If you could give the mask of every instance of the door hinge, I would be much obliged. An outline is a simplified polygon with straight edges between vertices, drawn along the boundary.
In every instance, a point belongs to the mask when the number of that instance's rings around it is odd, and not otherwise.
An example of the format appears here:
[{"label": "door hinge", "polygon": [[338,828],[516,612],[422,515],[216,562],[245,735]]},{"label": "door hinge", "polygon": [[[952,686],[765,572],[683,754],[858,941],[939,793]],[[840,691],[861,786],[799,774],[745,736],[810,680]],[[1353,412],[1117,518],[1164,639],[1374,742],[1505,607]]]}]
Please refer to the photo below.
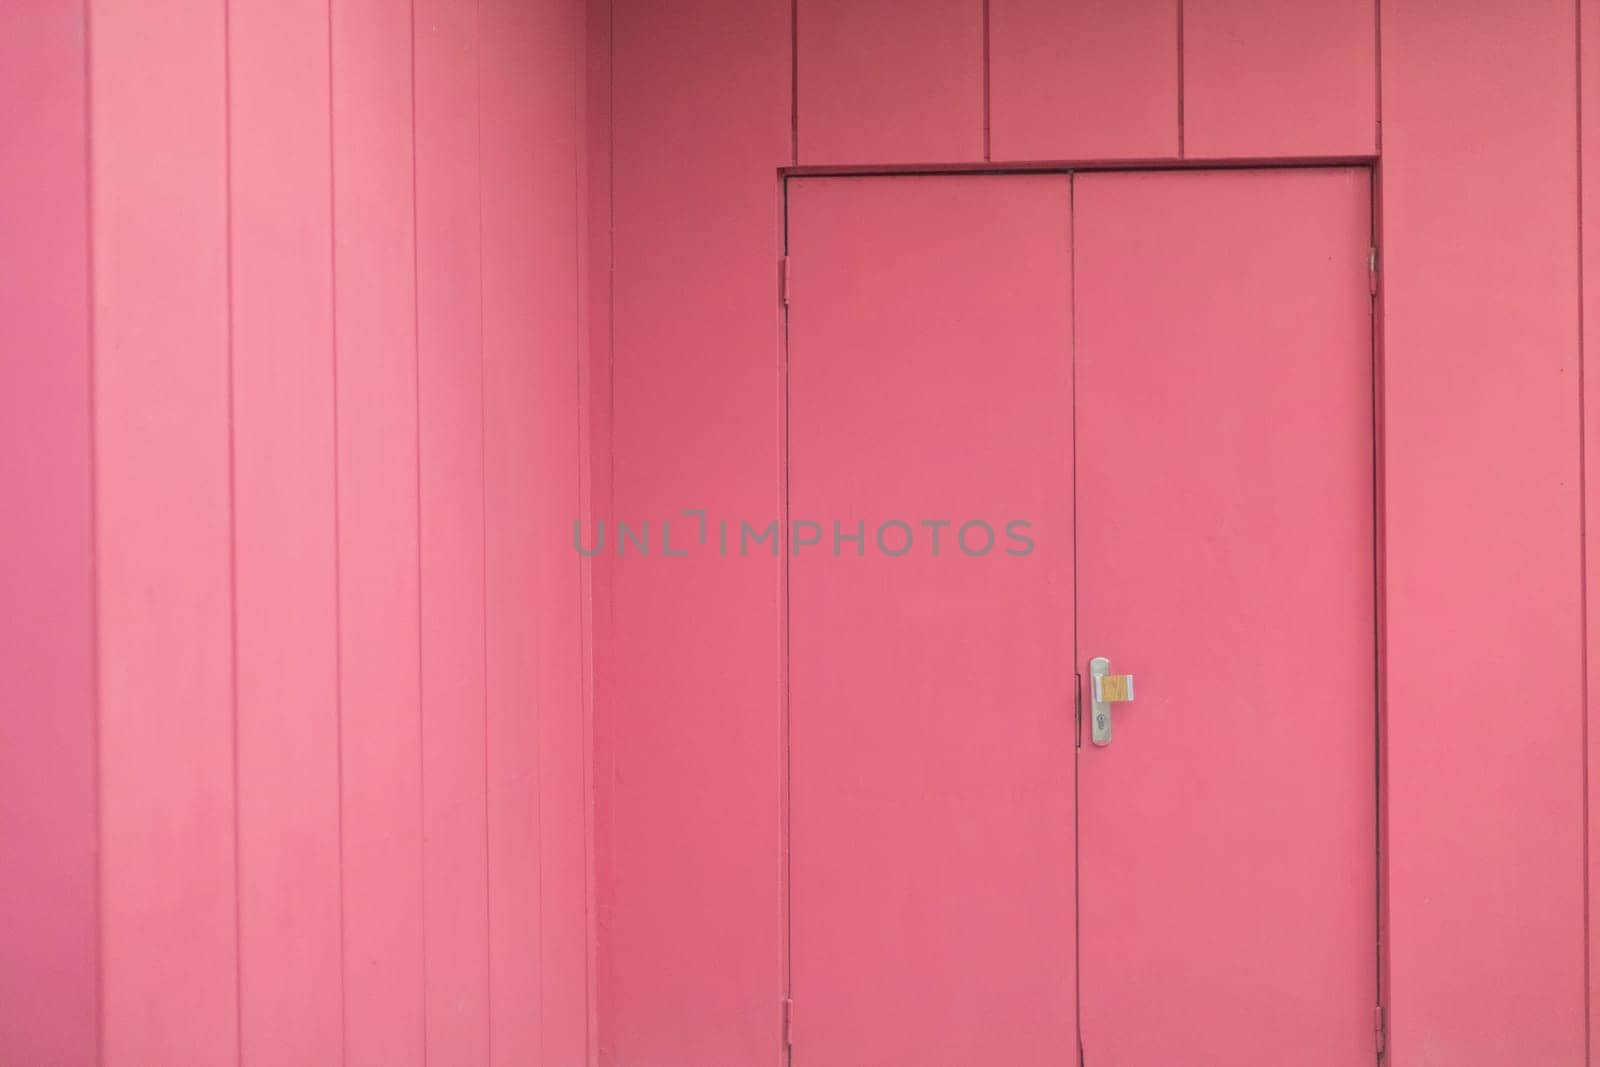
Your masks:
[{"label": "door hinge", "polygon": [[1386,1021],[1384,1008],[1380,1005],[1375,1007],[1375,1040],[1376,1052],[1381,1056],[1386,1052]]},{"label": "door hinge", "polygon": [[1369,246],[1369,295],[1376,296],[1378,292],[1378,251],[1376,246]]},{"label": "door hinge", "polygon": [[793,1046],[793,1003],[792,998],[785,998],[782,1003],[782,1036],[784,1047],[788,1048]]},{"label": "door hinge", "polygon": [[780,299],[782,306],[788,306],[790,302],[790,262],[789,257],[785,256],[780,259],[779,276]]}]

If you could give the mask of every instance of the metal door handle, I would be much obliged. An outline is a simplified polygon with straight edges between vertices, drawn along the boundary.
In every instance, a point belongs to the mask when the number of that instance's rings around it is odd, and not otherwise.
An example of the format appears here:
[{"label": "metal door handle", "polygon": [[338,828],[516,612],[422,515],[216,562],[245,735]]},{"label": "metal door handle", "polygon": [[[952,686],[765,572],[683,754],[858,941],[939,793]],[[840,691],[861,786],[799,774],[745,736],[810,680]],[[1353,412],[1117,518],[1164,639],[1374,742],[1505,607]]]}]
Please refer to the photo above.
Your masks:
[{"label": "metal door handle", "polygon": [[1091,739],[1094,745],[1103,747],[1109,745],[1112,739],[1112,723],[1111,704],[1130,701],[1134,699],[1132,675],[1115,675],[1110,673],[1110,660],[1105,657],[1096,657],[1090,660],[1089,667],[1091,682]]}]

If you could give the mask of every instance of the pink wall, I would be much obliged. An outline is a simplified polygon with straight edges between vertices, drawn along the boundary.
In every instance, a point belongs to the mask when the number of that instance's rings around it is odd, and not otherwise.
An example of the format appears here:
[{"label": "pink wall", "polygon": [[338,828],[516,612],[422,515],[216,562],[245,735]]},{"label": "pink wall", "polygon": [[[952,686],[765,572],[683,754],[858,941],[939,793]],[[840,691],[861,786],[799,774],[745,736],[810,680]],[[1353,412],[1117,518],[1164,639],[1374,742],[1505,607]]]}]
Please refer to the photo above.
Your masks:
[{"label": "pink wall", "polygon": [[[768,556],[721,560],[704,555],[685,559],[607,559],[597,590],[596,827],[603,849],[597,869],[600,1041],[604,1063],[776,1063],[784,982],[780,782],[782,749],[778,565]],[[790,160],[788,0],[695,0],[691,3],[619,0],[609,7],[610,112],[612,313],[608,397],[597,400],[597,466],[610,480],[610,516],[657,521],[686,507],[765,522],[779,507],[779,322],[776,285],[782,207],[776,169]]]},{"label": "pink wall", "polygon": [[1591,797],[1600,796],[1588,694],[1591,512],[1583,341],[1600,309],[1593,237],[1600,43],[1595,4],[1193,0],[1071,7],[1028,0],[826,0],[285,2],[0,0],[0,144],[0,244],[27,267],[0,289],[0,490],[27,522],[0,524],[5,709],[0,730],[0,925],[15,932],[0,957],[0,1061],[257,1062],[780,1063],[785,979],[783,622],[779,566],[770,558],[576,561],[567,524],[584,513],[657,521],[687,507],[760,521],[778,514],[782,451],[781,167],[1377,158],[1379,166],[1385,1001],[1393,1063],[1582,1063],[1597,1010]]},{"label": "pink wall", "polygon": [[6,502],[0,532],[0,873],[0,1051],[0,1063],[91,1063],[97,1054],[96,827],[93,575],[86,97],[84,11],[47,0],[0,2],[0,210],[0,498]]},{"label": "pink wall", "polygon": [[[1600,23],[1593,3],[1417,4],[1334,0],[1299,6],[1247,0],[1068,5],[1030,1],[697,0],[688,5],[598,0],[612,80],[592,95],[606,104],[614,276],[609,333],[593,335],[611,381],[595,384],[595,478],[610,477],[610,515],[659,521],[688,506],[763,521],[778,509],[782,317],[777,297],[783,166],[852,167],[1381,158],[1380,513],[1385,811],[1384,990],[1391,1062],[1407,1065],[1586,1062],[1588,1020],[1600,1007],[1589,976],[1600,937],[1586,933],[1596,884],[1587,797],[1600,795],[1588,744],[1587,664],[1600,655],[1585,626],[1584,452],[1579,321],[1595,314],[1597,266],[1579,274],[1580,195],[1588,257],[1596,208],[1579,172],[1579,21],[1586,98],[1600,85]],[[775,561],[703,558],[604,561],[595,583],[600,1053],[604,1062],[781,1063],[785,971],[782,607]],[[1600,100],[1581,109],[1587,150]]]},{"label": "pink wall", "polygon": [[1389,996],[1397,1064],[1582,1063],[1586,1054],[1586,869],[1597,880],[1586,845],[1585,762],[1586,697],[1579,273],[1578,39],[1572,3],[1450,5],[1431,12],[1384,4],[1382,216],[1383,293],[1385,641]]},{"label": "pink wall", "polygon": [[0,963],[0,1062],[581,1064],[590,1043],[589,799],[580,569],[566,538],[580,507],[580,200],[588,166],[581,114],[584,20],[579,2],[307,0],[280,3],[90,0],[85,10],[26,1],[0,4],[0,130],[13,148],[0,164],[0,240],[28,270],[25,286],[0,289],[0,373],[6,500],[33,520],[0,531],[8,630],[2,643],[8,705],[0,723],[0,925],[15,932]]}]

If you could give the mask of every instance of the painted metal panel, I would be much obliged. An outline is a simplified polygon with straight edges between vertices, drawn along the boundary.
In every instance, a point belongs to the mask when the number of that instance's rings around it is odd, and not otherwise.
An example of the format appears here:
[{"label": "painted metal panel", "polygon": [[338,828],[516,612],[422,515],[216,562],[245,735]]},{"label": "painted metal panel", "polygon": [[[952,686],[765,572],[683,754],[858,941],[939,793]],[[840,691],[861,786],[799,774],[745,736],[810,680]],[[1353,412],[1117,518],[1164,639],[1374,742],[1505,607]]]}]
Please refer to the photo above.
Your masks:
[{"label": "painted metal panel", "polygon": [[411,12],[382,0],[352,0],[333,5],[332,31],[339,579],[342,746],[346,1063],[397,1066],[423,1062],[424,1021],[418,552],[417,363],[415,312]]},{"label": "painted metal panel", "polygon": [[1326,0],[1289,4],[1271,0],[1182,0],[1184,154],[1190,158],[1258,158],[1371,155],[1377,151],[1376,0]]},{"label": "painted metal panel", "polygon": [[89,290],[86,12],[82,4],[0,3],[0,178],[0,245],[6,265],[0,295],[0,489],[7,516],[0,524],[0,779],[0,928],[0,1063],[79,1064],[98,1060],[94,608],[93,604]]},{"label": "painted metal panel", "polygon": [[1576,19],[1571,3],[1382,6],[1384,144],[1381,255],[1383,293],[1387,863],[1392,1055],[1401,1064],[1581,1064],[1585,1057],[1584,839],[1582,568],[1580,530]]},{"label": "painted metal panel", "polygon": [[[712,1067],[783,1063],[780,1005],[784,990],[782,865],[779,570],[770,555],[725,559],[703,551],[687,558],[613,557],[612,744],[598,754],[597,823],[612,840],[613,862],[599,888],[602,1059],[616,1063],[681,1062]],[[694,529],[681,508],[764,525],[778,515],[781,207],[776,169],[790,159],[788,0],[708,0],[692,10],[648,0],[617,0],[614,6],[613,309],[613,514],[634,524],[677,519],[676,536]]]},{"label": "painted metal panel", "polygon": [[989,0],[989,120],[993,160],[1120,160],[1176,157],[1179,151],[1179,5],[1173,0],[1110,0],[1065,4],[1055,0]]},{"label": "painted metal panel", "polygon": [[419,500],[423,874],[427,1060],[436,1063],[487,1063],[489,1056],[486,752],[483,407],[478,77],[481,48],[476,8],[442,0],[419,0],[415,8],[417,293]]},{"label": "painted metal panel", "polygon": [[540,769],[539,726],[535,557],[530,548],[537,540],[537,430],[530,416],[538,402],[533,364],[542,341],[528,305],[536,289],[534,251],[541,239],[533,220],[538,150],[528,100],[528,71],[519,64],[533,46],[531,12],[527,4],[498,0],[481,8],[484,71],[481,85],[483,264],[484,459],[486,484],[488,825],[490,1014],[491,1063],[508,1064],[539,1063],[543,1015],[541,995]]},{"label": "painted metal panel", "polygon": [[1112,743],[1082,748],[1079,763],[1079,939],[1083,1050],[1086,1063],[1348,1064],[1371,1061],[1377,988],[1376,749],[1371,307],[1368,284],[1369,176],[1353,170],[1082,175],[1075,178],[1079,668],[1098,655],[1138,680],[1135,702],[1115,704]]},{"label": "painted metal panel", "polygon": [[913,5],[890,0],[799,0],[795,8],[796,120],[799,162],[810,164],[922,163],[975,161],[985,159],[985,26],[982,0],[925,0]]},{"label": "painted metal panel", "polygon": [[343,1048],[339,809],[339,719],[334,454],[334,397],[328,9],[325,0],[295,0],[289,3],[233,4],[228,7],[234,489],[241,1058],[255,1065],[337,1061]]},{"label": "painted metal panel", "polygon": [[[349,4],[132,6],[108,0],[46,20],[31,12],[13,71],[28,81],[0,110],[30,153],[0,174],[29,215],[0,221],[16,248],[37,248],[25,311],[0,322],[30,361],[0,367],[27,408],[3,428],[51,454],[48,480],[18,466],[12,499],[42,520],[4,533],[35,586],[5,578],[13,605],[50,597],[25,619],[51,646],[29,681],[49,723],[14,717],[22,768],[5,776],[0,801],[27,821],[16,839],[39,877],[8,880],[4,908],[27,923],[27,945],[54,960],[50,982],[17,958],[0,969],[27,1021],[0,1023],[0,1057],[77,1063],[97,1057],[96,983],[103,985],[106,1063],[274,1061],[416,1062],[426,1037],[437,1059],[485,1057],[490,970],[500,979],[495,1057],[511,1062],[588,1058],[585,743],[578,573],[559,520],[578,503],[578,85],[579,7],[551,0],[479,62],[473,11]],[[481,310],[508,383],[488,421],[476,344]],[[486,769],[485,668],[501,680],[503,759]],[[485,525],[485,421],[511,433],[492,442],[497,529]],[[484,258],[493,281],[479,309],[478,244],[482,217],[507,224]],[[487,839],[496,843],[497,968],[490,968]],[[498,775],[499,820],[488,834],[486,770]],[[476,110],[480,82],[489,101],[481,150]],[[493,173],[480,216],[478,155]],[[489,611],[483,579],[508,577]],[[541,775],[539,740],[560,752]],[[100,368],[90,384],[90,319]],[[414,62],[428,95],[412,94]],[[105,843],[95,870],[96,819]],[[491,655],[486,626],[504,639]]]},{"label": "painted metal panel", "polygon": [[526,218],[531,230],[531,288],[521,298],[536,341],[532,352],[531,397],[519,416],[530,424],[536,473],[523,486],[532,503],[533,536],[516,548],[533,554],[536,683],[540,864],[541,1063],[583,1064],[587,1047],[586,945],[585,766],[581,680],[579,557],[572,546],[571,525],[579,509],[578,353],[579,137],[576,119],[583,8],[570,0],[542,0],[531,7],[530,43],[507,71],[512,78],[533,80],[518,98],[530,117],[532,179],[526,194]]},{"label": "painted metal panel", "polygon": [[225,23],[222,6],[197,0],[96,0],[90,5],[95,447],[99,677],[99,764],[103,1061],[108,1065],[215,1063],[234,1059],[238,1048],[229,388]]},{"label": "painted metal panel", "polygon": [[1057,1064],[1074,1040],[1072,425],[1070,200],[1066,177],[811,179],[790,186],[789,511],[794,531],[789,584],[792,995],[800,1023],[793,1051],[795,1064]]}]

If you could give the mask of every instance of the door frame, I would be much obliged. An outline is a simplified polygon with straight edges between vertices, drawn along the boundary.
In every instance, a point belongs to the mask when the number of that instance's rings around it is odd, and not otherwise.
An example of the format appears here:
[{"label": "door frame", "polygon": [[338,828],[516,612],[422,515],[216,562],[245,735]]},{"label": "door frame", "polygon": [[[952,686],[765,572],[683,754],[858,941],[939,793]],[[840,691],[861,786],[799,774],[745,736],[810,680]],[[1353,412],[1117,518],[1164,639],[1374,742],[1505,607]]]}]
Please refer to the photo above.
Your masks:
[{"label": "door frame", "polygon": [[[778,267],[781,326],[779,333],[778,455],[780,548],[779,591],[779,659],[781,752],[780,817],[783,1004],[781,1062],[792,1062],[792,921],[790,635],[791,582],[790,438],[788,257],[790,250],[790,181],[796,179],[974,176],[1004,178],[1008,176],[1058,174],[1071,180],[1077,173],[1138,173],[1174,171],[1365,170],[1369,182],[1370,316],[1374,616],[1373,621],[1374,665],[1373,696],[1376,824],[1374,828],[1376,925],[1375,946],[1374,1063],[1386,1057],[1386,1013],[1389,985],[1387,830],[1387,731],[1384,459],[1383,286],[1378,264],[1381,215],[1381,166],[1375,157],[1353,157],[1287,161],[1174,161],[1145,165],[1113,164],[971,165],[892,167],[811,166],[779,168],[777,207],[783,257]],[[1073,1012],[1081,1043],[1081,1014],[1076,1005]],[[1075,800],[1074,821],[1081,819]],[[1083,664],[1075,663],[1074,670],[1081,675]],[[1075,914],[1074,938],[1080,924]],[[1080,728],[1074,736],[1081,747]]]}]

